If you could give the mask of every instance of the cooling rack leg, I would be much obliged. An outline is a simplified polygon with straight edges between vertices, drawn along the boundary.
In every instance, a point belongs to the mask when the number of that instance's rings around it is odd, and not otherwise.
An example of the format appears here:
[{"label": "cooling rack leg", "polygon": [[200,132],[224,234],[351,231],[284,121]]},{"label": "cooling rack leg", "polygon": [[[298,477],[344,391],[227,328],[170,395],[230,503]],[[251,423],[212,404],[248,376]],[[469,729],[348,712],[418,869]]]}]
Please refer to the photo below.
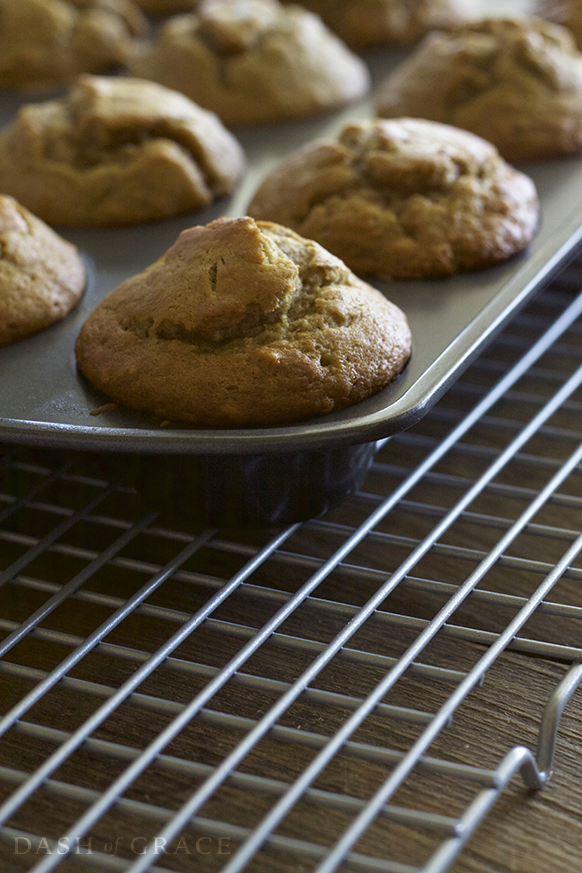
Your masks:
[{"label": "cooling rack leg", "polygon": [[445,873],[468,840],[488,813],[514,776],[519,771],[525,785],[530,789],[539,790],[550,779],[560,718],[566,705],[582,682],[582,660],[573,664],[551,695],[545,707],[540,726],[536,757],[528,748],[521,746],[515,747],[508,752],[496,771],[496,781],[494,787],[480,792],[457,824],[455,836],[443,843],[423,869],[421,873]]},{"label": "cooling rack leg", "polygon": [[[564,708],[582,681],[582,660],[573,664],[570,669],[554,691],[546,705],[540,727],[536,757],[538,771],[544,777],[543,782],[547,781],[551,776],[553,760],[559,723]],[[524,779],[529,788],[538,786],[532,786]]]}]

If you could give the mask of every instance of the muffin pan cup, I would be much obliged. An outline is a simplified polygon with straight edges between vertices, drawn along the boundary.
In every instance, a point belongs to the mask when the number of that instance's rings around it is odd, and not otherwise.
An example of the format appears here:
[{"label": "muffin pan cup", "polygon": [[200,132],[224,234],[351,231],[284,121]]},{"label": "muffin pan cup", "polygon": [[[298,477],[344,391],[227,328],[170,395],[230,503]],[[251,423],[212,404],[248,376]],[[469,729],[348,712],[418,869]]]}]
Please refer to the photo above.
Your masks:
[{"label": "muffin pan cup", "polygon": [[194,527],[202,525],[231,529],[281,526],[307,520],[323,514],[339,505],[346,496],[360,487],[374,458],[378,444],[372,443],[296,452],[212,455],[132,455],[124,459],[120,466],[124,483],[134,485],[143,499],[144,509],[160,509],[165,521],[179,527],[185,524]]}]

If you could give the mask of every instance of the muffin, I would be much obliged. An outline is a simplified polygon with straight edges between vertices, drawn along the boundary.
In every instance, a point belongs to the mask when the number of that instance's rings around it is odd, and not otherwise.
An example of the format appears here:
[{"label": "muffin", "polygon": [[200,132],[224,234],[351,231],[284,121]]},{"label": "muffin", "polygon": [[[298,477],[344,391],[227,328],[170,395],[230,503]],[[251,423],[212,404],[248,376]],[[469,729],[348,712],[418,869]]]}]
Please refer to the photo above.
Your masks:
[{"label": "muffin", "polygon": [[410,355],[410,333],[404,314],[378,291],[354,275],[343,262],[315,243],[282,226],[245,217],[221,219],[183,231],[172,247],[145,271],[124,281],[103,300],[85,322],[76,342],[77,365],[93,386],[124,407],[148,413],[163,420],[180,421],[206,427],[265,427],[287,424],[344,409],[378,392],[400,373]]},{"label": "muffin", "polygon": [[502,261],[525,248],[536,230],[539,208],[537,193],[532,179],[508,165],[490,143],[466,131],[425,119],[375,119],[346,124],[335,138],[320,139],[299,148],[264,178],[247,209],[249,216],[279,222],[316,241],[341,258],[357,273],[400,279],[436,278],[487,267]]},{"label": "muffin", "polygon": [[156,39],[130,63],[128,70],[131,75],[153,80],[182,92],[200,105],[217,113],[227,126],[259,124],[287,121],[325,113],[342,106],[366,93],[370,84],[369,72],[364,62],[324,25],[320,18],[298,6],[283,6],[276,0],[208,0],[195,12],[171,18],[160,28]]},{"label": "muffin", "polygon": [[72,81],[82,72],[97,73],[110,71],[127,63],[139,40],[148,34],[148,23],[141,10],[130,0],[0,0],[0,89],[27,90],[41,90]]},{"label": "muffin", "polygon": [[448,29],[478,16],[476,0],[301,0],[301,5],[320,16],[328,27],[353,48],[362,48],[376,46],[397,46],[413,44],[433,29]]},{"label": "muffin", "polygon": [[10,196],[0,194],[0,243],[2,255],[0,259],[0,346],[11,344],[41,331],[64,318],[77,303],[84,292],[86,280],[84,265],[76,247],[64,239]]},{"label": "muffin", "polygon": [[573,33],[578,49],[582,48],[582,4],[581,0],[538,0],[535,9],[536,14],[542,17],[568,28]]},{"label": "muffin", "polygon": [[407,115],[448,123],[471,131],[486,138],[496,145],[503,157],[512,162],[546,159],[575,154],[582,150],[582,54],[577,50],[572,34],[561,26],[533,17],[521,18],[488,19],[456,29],[449,33],[439,32],[428,36],[404,63],[388,76],[378,94],[377,109],[379,116],[395,118]]},{"label": "muffin", "polygon": [[159,220],[198,209],[232,191],[245,166],[245,156],[239,143],[214,114],[200,108],[183,95],[152,82],[121,77],[102,77],[83,74],[64,98],[23,106],[13,121],[0,131],[0,189],[11,194],[49,224],[76,226],[97,226],[134,224]]}]

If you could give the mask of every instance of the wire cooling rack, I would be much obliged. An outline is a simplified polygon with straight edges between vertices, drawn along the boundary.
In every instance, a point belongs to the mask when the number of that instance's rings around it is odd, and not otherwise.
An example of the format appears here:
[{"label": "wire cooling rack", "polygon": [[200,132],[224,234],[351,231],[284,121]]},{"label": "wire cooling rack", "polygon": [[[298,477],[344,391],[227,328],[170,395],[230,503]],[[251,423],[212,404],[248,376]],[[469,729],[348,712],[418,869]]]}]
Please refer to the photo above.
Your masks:
[{"label": "wire cooling rack", "polygon": [[1,699],[0,744],[0,854],[2,871],[196,871],[440,873],[461,862],[476,829],[515,778],[539,790],[550,777],[564,709],[579,711],[582,551],[582,261],[575,261],[514,319],[419,425],[382,445],[362,489],[325,517],[282,529],[232,533],[191,528],[144,508],[136,492],[108,475],[107,458],[6,445],[0,470]]}]

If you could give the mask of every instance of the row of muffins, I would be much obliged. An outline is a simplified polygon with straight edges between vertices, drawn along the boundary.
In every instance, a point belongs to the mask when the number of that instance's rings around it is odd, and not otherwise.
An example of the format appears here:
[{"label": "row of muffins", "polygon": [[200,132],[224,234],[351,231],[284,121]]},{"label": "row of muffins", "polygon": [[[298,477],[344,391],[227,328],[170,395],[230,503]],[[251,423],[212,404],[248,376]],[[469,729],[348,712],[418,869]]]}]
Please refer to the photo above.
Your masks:
[{"label": "row of muffins", "polygon": [[[0,0],[3,27],[0,36],[0,90],[73,82],[81,71],[96,73],[116,62],[123,75],[153,81],[184,94],[198,105],[217,114],[227,127],[290,121],[333,111],[363,96],[371,86],[367,64],[319,17],[331,9],[342,10],[355,33],[352,4],[319,1],[317,15],[298,5],[271,0],[201,0],[195,12],[170,16],[152,40],[145,40],[138,19],[130,13],[134,0]],[[573,32],[544,18],[479,18],[464,23],[470,3],[458,4],[452,0],[383,0],[353,4],[359,15],[383,15],[394,31],[399,27],[415,42],[430,29],[408,59],[389,75],[376,100],[379,117],[409,116],[427,118],[467,129],[493,142],[510,162],[578,152],[582,147],[582,53],[578,50]],[[582,0],[539,0],[539,9],[548,16],[565,19],[575,27]],[[140,47],[115,49],[124,28]]]},{"label": "row of muffins", "polygon": [[[159,423],[188,423],[197,427],[267,427],[290,424],[344,409],[376,394],[401,373],[411,354],[411,335],[405,313],[323,247],[278,224],[246,217],[222,218],[184,230],[161,258],[108,293],[87,317],[76,339],[75,352],[78,370],[103,397],[107,410],[112,404],[155,417]],[[65,317],[79,301],[86,287],[85,264],[77,248],[8,195],[0,195],[0,344],[8,344],[45,329]],[[100,413],[101,404],[87,415]]]},{"label": "row of muffins", "polygon": [[[308,144],[263,181],[243,219],[227,219],[185,232],[161,261],[115,290],[91,315],[77,342],[78,365],[96,387],[124,405],[170,419],[211,426],[254,426],[289,422],[343,408],[379,390],[401,372],[410,353],[410,334],[404,315],[352,272],[390,277],[433,277],[490,266],[524,249],[537,228],[539,204],[530,178],[509,166],[490,143],[459,128],[429,120],[396,117],[348,124],[335,139]],[[81,76],[65,97],[29,106],[0,135],[0,190],[11,193],[40,217],[49,202],[91,203],[85,218],[44,213],[49,224],[119,224],[149,221],[193,210],[231,191],[244,170],[244,155],[233,134],[214,116],[178,92],[147,80],[130,77]],[[193,178],[196,201],[167,200],[163,215],[148,213],[143,201],[186,189]],[[533,20],[496,22],[502,31],[532,28],[543,36],[548,25]],[[173,295],[158,294],[168,274],[184,289],[179,306]],[[91,199],[74,181],[90,178],[105,184]],[[26,159],[35,162],[34,185],[10,191],[11,179],[30,180]],[[102,191],[109,192],[118,205],[99,219],[99,204],[107,201]],[[61,185],[46,184],[46,172],[61,174]],[[142,172],[148,167],[151,179],[161,178],[158,194]]]},{"label": "row of muffins", "polygon": [[[107,73],[113,68],[129,76],[151,79],[185,94],[201,106],[217,113],[228,126],[291,120],[339,107],[365,93],[371,84],[366,66],[353,49],[372,44],[385,46],[416,43],[432,31],[455,31],[454,41],[444,46],[442,42],[421,51],[422,60],[411,72],[421,91],[434,93],[437,104],[445,86],[438,77],[444,75],[453,98],[462,85],[449,80],[460,73],[463,60],[468,69],[462,86],[470,92],[487,90],[487,82],[479,81],[486,61],[479,54],[479,0],[304,0],[303,4],[264,0],[189,0],[190,12],[170,16],[153,32],[135,0],[0,0],[0,89],[40,89],[70,83],[82,72]],[[503,75],[508,81],[516,71],[522,78],[527,62],[541,69],[558,63],[557,75],[571,80],[572,46],[547,27],[526,58],[523,51],[513,70],[507,69]],[[576,31],[582,0],[538,0],[539,14],[568,24]],[[515,37],[500,29],[493,36],[489,54],[515,51]],[[551,41],[557,39],[559,60],[548,59]],[[389,111],[390,98],[387,94],[379,112]],[[402,75],[410,81],[409,70]]]},{"label": "row of muffins", "polygon": [[[180,14],[203,16],[207,0],[1,0],[0,9],[3,23],[0,45],[4,61],[0,70],[0,87],[64,79],[82,72],[101,72],[112,64],[124,64],[128,58],[157,40],[147,16],[159,16],[161,20]],[[327,27],[352,48],[407,46],[417,42],[430,31],[447,29],[480,17],[483,7],[479,0],[301,0],[281,0],[286,6],[293,5],[318,15]],[[579,41],[582,36],[582,5],[579,0],[533,0],[532,9],[539,16],[567,26]],[[224,5],[225,0],[213,0],[212,5]],[[197,17],[190,17],[190,21],[196,26]]]},{"label": "row of muffins", "polygon": [[[189,65],[231,64],[236,77],[241,54],[252,54],[251,68],[257,63],[266,75],[274,52],[279,55],[276,62],[279,66],[289,52],[288,66],[295,61],[303,65],[313,50],[315,38],[323,43],[320,47],[339,74],[338,59],[354,68],[358,66],[344,45],[343,40],[361,46],[372,40],[387,45],[414,41],[430,30],[459,23],[467,17],[464,9],[474,9],[476,0],[354,0],[343,3],[320,1],[300,5],[258,0],[95,0],[1,0],[0,62],[0,88],[40,88],[69,81],[81,72],[103,73],[118,65],[131,75],[143,75],[132,66],[155,70],[167,77],[177,77],[175,52]],[[152,27],[144,12],[170,16],[160,29]],[[316,73],[326,76],[323,62]],[[318,14],[317,24],[308,9]],[[221,83],[214,77],[215,86]]]},{"label": "row of muffins", "polygon": [[[374,118],[347,124],[336,137],[306,144],[265,177],[247,207],[250,216],[283,224],[327,247],[358,273],[389,278],[428,278],[490,266],[525,248],[539,221],[537,195],[531,178],[509,166],[490,143],[456,127],[416,118],[383,119]],[[232,133],[217,118],[182,95],[146,80],[83,75],[64,98],[26,105],[0,133],[0,188],[50,225],[93,226],[136,224],[195,211],[233,190],[245,169],[245,154]]]}]

